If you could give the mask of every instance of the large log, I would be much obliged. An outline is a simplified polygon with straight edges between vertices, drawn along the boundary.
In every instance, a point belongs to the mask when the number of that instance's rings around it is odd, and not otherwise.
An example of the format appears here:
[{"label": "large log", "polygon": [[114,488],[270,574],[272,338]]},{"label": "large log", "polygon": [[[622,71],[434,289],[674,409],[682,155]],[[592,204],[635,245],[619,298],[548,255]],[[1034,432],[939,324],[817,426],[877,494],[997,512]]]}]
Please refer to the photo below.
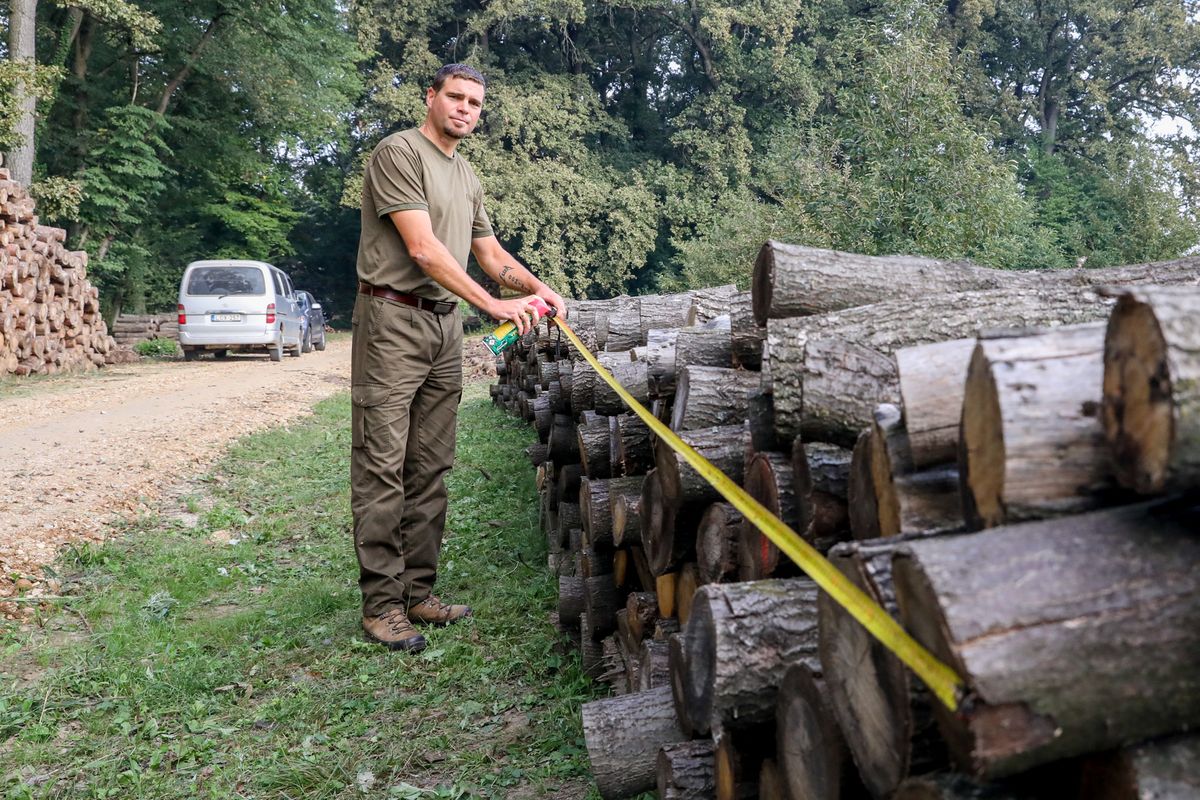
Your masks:
[{"label": "large log", "polygon": [[676,394],[671,421],[671,428],[676,431],[682,431],[733,424],[739,424],[747,418],[752,397],[761,392],[757,375],[746,371],[713,367],[694,367],[688,366],[679,371]]},{"label": "large log", "polygon": [[696,740],[664,745],[659,752],[657,762],[657,787],[659,800],[707,800],[714,796],[714,743],[710,740]]},{"label": "large log", "polygon": [[1119,501],[1099,415],[1102,393],[1104,324],[1098,323],[1019,335],[980,339],[968,369],[962,414],[960,470],[964,517],[972,529],[1089,510]]},{"label": "large log", "polygon": [[[935,725],[932,696],[899,660],[824,591],[818,599],[820,660],[830,705],[860,773],[862,782],[876,799],[889,797],[904,777],[941,768],[947,765],[947,752]],[[892,556],[913,537],[897,536],[886,539],[841,544],[829,553],[830,562],[854,584],[896,619],[899,615],[892,580]]]},{"label": "large log", "polygon": [[972,336],[982,329],[1015,326],[1049,326],[1097,321],[1107,316],[1109,303],[1090,291],[1044,293],[1034,290],[1010,289],[993,292],[965,292],[927,297],[920,303],[894,300],[817,316],[769,321],[768,340],[772,362],[771,381],[777,430],[789,440],[800,434],[807,441],[831,441],[850,446],[860,430],[870,424],[873,408],[880,403],[900,403],[899,386],[893,354],[901,348]]},{"label": "large log", "polygon": [[[797,527],[798,514],[791,458],[782,453],[755,453],[746,466],[745,491],[793,530]],[[800,570],[767,536],[748,520],[744,520],[740,536],[737,560],[740,580],[757,580],[768,577],[787,577],[800,574]]]},{"label": "large log", "polygon": [[697,529],[696,544],[698,577],[701,584],[726,582],[736,578],[738,569],[737,551],[743,519],[742,514],[730,504],[722,502],[710,505],[701,518]]},{"label": "large log", "polygon": [[875,409],[873,425],[866,434],[867,440],[855,449],[852,462],[851,473],[852,494],[856,498],[870,498],[853,511],[851,525],[855,539],[870,539],[906,533],[961,528],[963,519],[958,467],[952,464],[917,470],[913,462],[909,442],[899,409],[890,404],[882,404]]},{"label": "large log", "polygon": [[[647,364],[643,361],[630,361],[607,365],[612,375],[622,387],[642,405],[647,405],[650,397],[647,376]],[[624,413],[628,410],[625,401],[603,380],[598,379],[594,391],[595,410],[601,414],[614,415]]]},{"label": "large log", "polygon": [[[745,465],[751,446],[749,428],[743,424],[736,424],[689,430],[681,433],[680,438],[708,460],[719,470],[740,486],[743,482]],[[656,472],[665,501],[677,507],[690,503],[709,503],[719,500],[721,496],[713,486],[684,461],[683,457],[659,438],[653,444]]]},{"label": "large log", "polygon": [[1182,800],[1200,797],[1200,736],[1192,734],[1170,737],[1108,753],[1087,757],[1083,763],[1080,797],[1092,800]]},{"label": "large log", "polygon": [[780,684],[775,714],[777,760],[787,797],[815,800],[849,800],[866,796],[837,723],[833,716],[824,683],[808,666],[801,664],[789,668]]},{"label": "large log", "polygon": [[817,654],[817,591],[815,583],[802,579],[704,585],[697,590],[685,640],[690,707],[687,715],[695,727],[703,719],[712,727],[742,727],[769,721],[773,716],[778,686],[787,667],[802,663],[819,672],[820,666]]},{"label": "large log", "polygon": [[641,524],[639,510],[641,497],[639,488],[639,494],[635,496],[627,494],[620,495],[610,503],[612,511],[612,532],[614,547],[620,547],[641,543]]},{"label": "large log", "polygon": [[582,708],[584,738],[597,787],[602,797],[611,800],[630,797],[655,788],[657,781],[657,755],[662,746],[687,740],[676,721],[669,687],[661,688],[585,703]]},{"label": "large log", "polygon": [[919,470],[956,461],[958,453],[958,436],[966,374],[977,341],[973,337],[898,349],[895,355],[904,425],[907,434],[913,470]]},{"label": "large log", "polygon": [[825,443],[805,443],[798,436],[793,443],[792,460],[794,492],[797,509],[797,531],[820,552],[824,553],[836,543],[848,537],[849,527],[847,501],[849,477],[853,453],[845,448]]},{"label": "large log", "polygon": [[609,417],[585,411],[581,423],[576,427],[577,447],[580,457],[580,462],[585,474],[591,479],[605,479],[614,476],[610,460],[610,442]]},{"label": "large log", "polygon": [[753,287],[755,317],[759,321],[823,313],[895,299],[923,301],[932,294],[977,290],[993,290],[1017,286],[1054,293],[1077,287],[1160,283],[1194,285],[1200,282],[1200,257],[1112,268],[1014,272],[981,267],[969,262],[952,262],[908,256],[867,256],[768,241],[761,249],[754,268]]},{"label": "large log", "polygon": [[598,479],[584,478],[581,483],[580,496],[580,513],[589,545],[594,549],[609,548],[613,546],[611,498],[624,494],[640,493],[643,480],[643,476],[634,476],[611,479]]},{"label": "large log", "polygon": [[650,393],[655,397],[672,397],[675,391],[676,369],[676,352],[675,347],[679,328],[656,328],[647,331],[647,374]]},{"label": "large log", "polygon": [[640,344],[645,344],[648,331],[653,328],[680,328],[687,324],[687,318],[693,303],[694,295],[691,291],[678,293],[642,296],[639,309],[640,315]]},{"label": "large log", "polygon": [[957,761],[982,776],[1011,774],[1042,763],[1183,730],[1200,722],[1200,607],[1200,537],[1196,537],[1200,509],[1180,503],[1135,506],[1001,528],[967,536],[934,537],[909,543],[895,558],[893,569],[897,598],[906,625],[923,644],[962,675],[974,699],[955,715],[938,710],[938,723]]},{"label": "large log", "polygon": [[1200,485],[1200,289],[1147,287],[1124,291],[1110,319],[1105,342],[1103,392],[1105,433],[1115,458],[1117,479],[1124,485],[1146,494],[1179,488],[1193,488]]},{"label": "large log", "polygon": [[614,473],[626,476],[642,474],[652,465],[653,457],[649,427],[639,417],[631,413],[615,416],[616,430],[614,441],[616,448],[616,455],[613,465]]}]

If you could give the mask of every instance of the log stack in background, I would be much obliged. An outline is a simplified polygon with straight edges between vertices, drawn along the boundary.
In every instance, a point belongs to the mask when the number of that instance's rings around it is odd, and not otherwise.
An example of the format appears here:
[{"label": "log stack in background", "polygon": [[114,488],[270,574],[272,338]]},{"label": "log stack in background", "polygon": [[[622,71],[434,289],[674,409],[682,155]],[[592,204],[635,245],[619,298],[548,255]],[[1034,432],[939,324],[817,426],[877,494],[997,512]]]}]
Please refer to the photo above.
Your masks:
[{"label": "log stack in background", "polygon": [[0,375],[54,374],[61,371],[94,369],[116,361],[118,350],[100,314],[99,291],[87,280],[87,254],[82,251],[69,251],[65,249],[66,231],[38,224],[34,202],[22,185],[10,179],[8,171],[0,168]]},{"label": "log stack in background", "polygon": [[528,335],[498,359],[494,401],[534,424],[540,440],[527,451],[538,472],[543,528],[560,589],[558,623],[579,644],[584,671],[611,686],[616,697],[584,706],[585,736],[601,796],[825,798],[1194,798],[1200,776],[1191,729],[1200,724],[1200,518],[1195,506],[1200,467],[1200,260],[1046,273],[1014,273],[911,257],[870,257],[767,243],[756,265],[753,294],[724,286],[674,295],[570,303],[569,321],[606,367],[657,417],[792,528],[962,677],[969,695],[959,713],[949,714],[895,656],[869,635],[632,414],[552,328]]},{"label": "log stack in background", "polygon": [[121,313],[112,325],[112,335],[118,346],[131,347],[138,342],[158,339],[169,339],[178,340],[178,323],[176,314],[129,314]]}]

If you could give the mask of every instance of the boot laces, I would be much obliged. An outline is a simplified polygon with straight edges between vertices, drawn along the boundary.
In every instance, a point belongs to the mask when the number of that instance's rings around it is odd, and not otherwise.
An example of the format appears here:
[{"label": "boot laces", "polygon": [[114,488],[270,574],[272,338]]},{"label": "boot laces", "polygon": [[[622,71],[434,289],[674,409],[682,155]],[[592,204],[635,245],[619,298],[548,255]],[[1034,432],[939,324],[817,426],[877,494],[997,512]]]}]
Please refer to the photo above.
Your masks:
[{"label": "boot laces", "polygon": [[433,595],[429,595],[417,605],[424,605],[428,607],[432,610],[438,613],[448,613],[452,610],[452,605],[441,600],[437,597]]},{"label": "boot laces", "polygon": [[381,615],[380,619],[385,623],[393,634],[401,634],[415,629],[405,613],[400,608],[394,608]]}]

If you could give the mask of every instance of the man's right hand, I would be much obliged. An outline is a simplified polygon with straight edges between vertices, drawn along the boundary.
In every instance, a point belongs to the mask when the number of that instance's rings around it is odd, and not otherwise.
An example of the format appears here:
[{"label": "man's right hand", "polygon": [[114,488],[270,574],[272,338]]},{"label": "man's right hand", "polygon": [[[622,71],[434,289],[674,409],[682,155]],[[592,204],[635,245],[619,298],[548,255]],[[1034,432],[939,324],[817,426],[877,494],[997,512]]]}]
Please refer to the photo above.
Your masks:
[{"label": "man's right hand", "polygon": [[495,300],[487,312],[496,319],[502,321],[511,321],[517,326],[519,334],[523,335],[536,326],[541,317],[537,307],[544,306],[544,301],[535,295],[505,300]]}]

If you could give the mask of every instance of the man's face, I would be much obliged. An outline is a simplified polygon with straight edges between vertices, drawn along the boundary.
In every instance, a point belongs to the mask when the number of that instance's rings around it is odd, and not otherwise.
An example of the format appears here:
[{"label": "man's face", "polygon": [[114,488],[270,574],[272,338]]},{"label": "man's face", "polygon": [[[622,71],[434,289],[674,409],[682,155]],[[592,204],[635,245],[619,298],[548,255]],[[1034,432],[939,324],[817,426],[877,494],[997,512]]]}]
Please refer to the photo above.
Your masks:
[{"label": "man's face", "polygon": [[484,87],[475,81],[457,77],[449,77],[438,92],[431,87],[427,91],[427,101],[428,117],[434,128],[453,138],[462,139],[469,135],[476,127],[482,108],[484,96]]}]

